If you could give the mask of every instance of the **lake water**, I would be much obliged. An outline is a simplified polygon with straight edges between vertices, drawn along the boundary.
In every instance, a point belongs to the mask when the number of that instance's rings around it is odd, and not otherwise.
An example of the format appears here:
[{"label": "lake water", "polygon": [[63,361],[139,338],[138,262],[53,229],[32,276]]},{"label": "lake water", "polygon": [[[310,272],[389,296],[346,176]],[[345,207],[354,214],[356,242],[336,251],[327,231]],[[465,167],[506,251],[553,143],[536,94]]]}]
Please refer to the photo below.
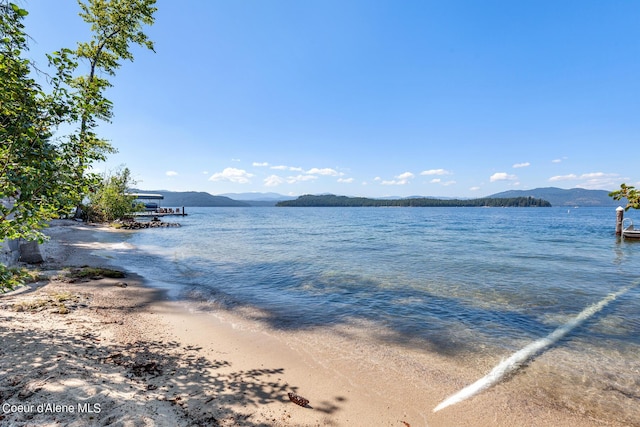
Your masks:
[{"label": "lake water", "polygon": [[[186,217],[168,217],[183,224],[178,228],[144,230],[125,235],[127,250],[110,254],[119,258],[117,263],[181,295],[194,294],[224,308],[251,307],[261,310],[261,320],[279,329],[305,329],[364,321],[383,332],[376,338],[386,345],[407,345],[455,358],[502,358],[555,330],[590,305],[619,290],[626,291],[555,345],[554,360],[543,369],[558,370],[558,384],[576,388],[572,403],[588,393],[589,404],[602,406],[604,412],[613,411],[626,423],[640,414],[640,242],[621,241],[614,236],[615,208],[564,208],[190,208]],[[601,401],[604,392],[611,403]],[[550,384],[548,394],[554,393]]]}]

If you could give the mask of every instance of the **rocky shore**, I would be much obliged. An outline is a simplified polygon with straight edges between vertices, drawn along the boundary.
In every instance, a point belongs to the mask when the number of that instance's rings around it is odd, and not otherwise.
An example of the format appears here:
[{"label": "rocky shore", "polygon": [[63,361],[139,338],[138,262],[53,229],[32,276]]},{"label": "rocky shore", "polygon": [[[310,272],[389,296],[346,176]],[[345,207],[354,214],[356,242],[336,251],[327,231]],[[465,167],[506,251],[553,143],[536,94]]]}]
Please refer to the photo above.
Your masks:
[{"label": "rocky shore", "polygon": [[161,228],[178,227],[182,226],[178,223],[167,222],[161,221],[158,217],[154,217],[153,219],[147,222],[135,221],[136,220],[126,221],[119,221],[115,223],[116,228],[130,230],[136,230],[150,228]]}]

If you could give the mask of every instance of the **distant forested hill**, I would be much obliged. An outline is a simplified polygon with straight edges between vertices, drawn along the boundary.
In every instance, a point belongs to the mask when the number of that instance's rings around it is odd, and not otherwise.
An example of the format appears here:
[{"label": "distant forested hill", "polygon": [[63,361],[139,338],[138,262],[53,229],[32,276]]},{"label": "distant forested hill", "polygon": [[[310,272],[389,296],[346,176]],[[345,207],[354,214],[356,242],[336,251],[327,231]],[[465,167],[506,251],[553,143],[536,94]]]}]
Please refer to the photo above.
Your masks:
[{"label": "distant forested hill", "polygon": [[540,188],[529,190],[512,190],[494,194],[488,197],[494,198],[511,197],[529,197],[540,198],[548,201],[554,206],[581,206],[585,207],[592,206],[614,206],[623,205],[627,202],[617,201],[608,196],[609,191],[601,190],[590,190],[578,188],[568,189],[563,189],[552,187]]},{"label": "distant forested hill", "polygon": [[271,192],[269,193],[252,192],[250,193],[230,193],[220,194],[220,196],[225,196],[237,201],[241,201],[255,207],[273,207],[280,201],[296,199],[295,197],[287,196],[280,194]]},{"label": "distant forested hill", "polygon": [[373,199],[358,197],[351,197],[331,195],[304,195],[295,200],[279,202],[276,206],[283,207],[551,207],[550,203],[544,200],[531,197],[497,198],[485,198],[464,200],[448,199],[447,200],[428,198],[394,199],[395,200],[379,199]]},{"label": "distant forested hill", "polygon": [[160,191],[153,190],[149,191],[145,190],[131,190],[131,192],[160,194],[164,196],[164,198],[161,203],[162,207],[220,207],[247,207],[249,204],[222,196],[215,196],[205,192],[197,192],[193,191],[183,192],[178,192],[159,190]]}]

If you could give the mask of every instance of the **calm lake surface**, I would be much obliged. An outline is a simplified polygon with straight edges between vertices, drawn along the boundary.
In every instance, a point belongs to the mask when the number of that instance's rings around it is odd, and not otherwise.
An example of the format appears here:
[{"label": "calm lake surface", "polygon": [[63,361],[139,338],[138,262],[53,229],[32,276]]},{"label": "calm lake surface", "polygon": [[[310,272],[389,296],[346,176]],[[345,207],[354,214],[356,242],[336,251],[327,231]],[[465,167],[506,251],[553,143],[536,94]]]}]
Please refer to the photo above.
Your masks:
[{"label": "calm lake surface", "polygon": [[[577,385],[597,399],[598,389],[619,390],[615,410],[640,415],[640,242],[621,241],[614,236],[615,208],[561,208],[189,208],[186,217],[168,217],[183,224],[181,228],[155,229],[126,234],[122,250],[109,254],[118,257],[118,263],[179,294],[196,293],[225,308],[254,307],[267,314],[260,319],[279,329],[300,329],[362,321],[380,328],[377,339],[387,345],[406,345],[460,358],[506,357],[530,342],[545,336],[592,304],[621,289],[630,288],[554,346],[559,349],[553,363],[560,373],[578,366],[589,371],[589,382]],[[565,382],[575,381],[573,374],[566,374]]]}]

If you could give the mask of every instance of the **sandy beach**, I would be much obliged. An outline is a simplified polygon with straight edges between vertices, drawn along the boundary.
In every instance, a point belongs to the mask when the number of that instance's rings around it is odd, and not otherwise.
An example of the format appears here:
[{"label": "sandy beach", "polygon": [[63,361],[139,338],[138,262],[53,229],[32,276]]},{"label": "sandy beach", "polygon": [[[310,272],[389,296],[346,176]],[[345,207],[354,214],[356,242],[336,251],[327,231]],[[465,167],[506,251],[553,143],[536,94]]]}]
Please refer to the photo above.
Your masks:
[{"label": "sandy beach", "polygon": [[[72,281],[64,267],[103,266],[118,270],[118,260],[98,258],[90,253],[104,245],[96,236],[121,231],[69,221],[55,221],[47,233],[52,239],[41,247],[46,261],[39,269],[48,278],[0,297],[0,425],[9,426],[459,426],[621,426],[629,423],[605,418],[588,406],[542,397],[518,375],[470,399],[436,413],[432,410],[445,398],[484,375],[492,366],[457,363],[438,354],[414,350],[410,346],[390,348],[358,339],[368,325],[341,326],[292,331],[275,329],[258,320],[261,313],[215,309],[194,295],[187,301],[171,300],[166,292],[150,287],[146,279],[127,272],[124,278],[92,277]],[[304,408],[289,400],[290,391],[309,400]]]}]

